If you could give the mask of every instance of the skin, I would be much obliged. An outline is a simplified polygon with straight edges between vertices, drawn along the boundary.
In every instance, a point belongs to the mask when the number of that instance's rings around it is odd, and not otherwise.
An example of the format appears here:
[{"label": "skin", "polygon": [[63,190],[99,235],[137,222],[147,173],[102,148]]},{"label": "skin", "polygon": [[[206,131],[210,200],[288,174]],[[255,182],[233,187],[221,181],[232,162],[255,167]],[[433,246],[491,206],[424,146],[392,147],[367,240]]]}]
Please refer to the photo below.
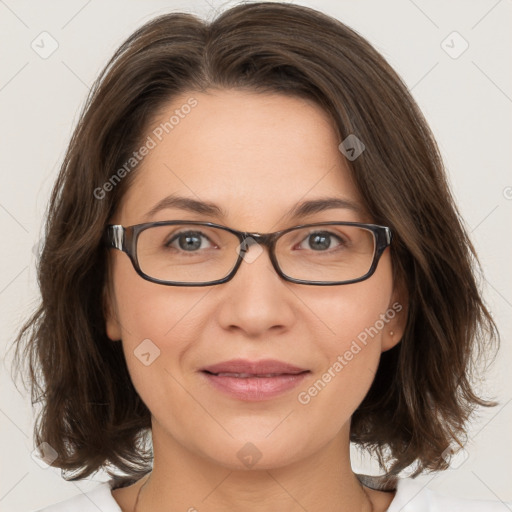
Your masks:
[{"label": "skin", "polygon": [[[155,465],[150,477],[112,493],[123,511],[132,511],[139,488],[144,484],[137,510],[160,512],[195,510],[213,512],[229,510],[260,511],[323,511],[386,510],[394,495],[362,488],[351,469],[349,450],[349,420],[371,385],[382,352],[399,343],[405,323],[405,305],[393,284],[389,247],[381,258],[374,276],[362,282],[343,286],[308,286],[284,281],[274,272],[266,249],[251,263],[244,261],[232,281],[209,287],[172,287],[148,282],[137,275],[127,255],[117,250],[110,251],[112,275],[106,307],[106,330],[112,341],[121,339],[128,367],[135,388],[151,412]],[[144,159],[111,222],[127,226],[143,222],[181,219],[211,221],[245,231],[272,232],[303,223],[341,220],[371,222],[364,210],[332,209],[306,217],[284,220],[284,215],[300,201],[335,195],[363,205],[338,146],[340,140],[329,116],[312,102],[278,94],[214,90],[203,93],[193,92],[174,99],[154,126],[167,119],[192,95],[199,103]],[[207,384],[198,370],[202,367],[237,357],[253,360],[274,358],[312,371],[299,387],[264,402],[244,402],[224,395]],[[306,406],[298,402],[297,395],[311,386],[367,327],[371,326],[398,300],[404,307]],[[149,219],[145,215],[159,200],[172,193],[216,203],[228,212],[225,218],[211,217],[176,209],[165,209]],[[160,349],[160,356],[147,367],[133,354],[139,343],[148,338]],[[249,441],[262,455],[256,465],[248,469],[236,454]]]}]

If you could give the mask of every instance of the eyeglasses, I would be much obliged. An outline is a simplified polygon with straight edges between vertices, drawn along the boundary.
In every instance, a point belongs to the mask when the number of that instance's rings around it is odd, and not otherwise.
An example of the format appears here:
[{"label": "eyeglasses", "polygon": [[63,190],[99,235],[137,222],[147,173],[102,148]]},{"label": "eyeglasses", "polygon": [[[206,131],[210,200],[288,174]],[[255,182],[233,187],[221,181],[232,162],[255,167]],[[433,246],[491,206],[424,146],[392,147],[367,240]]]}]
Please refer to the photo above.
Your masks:
[{"label": "eyeglasses", "polygon": [[[233,278],[244,259],[249,263],[262,252],[261,245],[268,248],[271,262],[278,275],[287,281],[310,285],[338,285],[354,283],[368,279],[375,271],[380,257],[391,242],[392,234],[390,228],[376,225],[351,222],[324,222],[297,226],[267,234],[243,232],[209,222],[183,221],[176,220],[140,224],[127,227],[120,225],[107,225],[104,241],[107,247],[121,250],[128,255],[137,273],[146,280],[163,285],[182,286],[206,286],[224,283]],[[251,256],[249,249],[252,244],[257,246]]]}]

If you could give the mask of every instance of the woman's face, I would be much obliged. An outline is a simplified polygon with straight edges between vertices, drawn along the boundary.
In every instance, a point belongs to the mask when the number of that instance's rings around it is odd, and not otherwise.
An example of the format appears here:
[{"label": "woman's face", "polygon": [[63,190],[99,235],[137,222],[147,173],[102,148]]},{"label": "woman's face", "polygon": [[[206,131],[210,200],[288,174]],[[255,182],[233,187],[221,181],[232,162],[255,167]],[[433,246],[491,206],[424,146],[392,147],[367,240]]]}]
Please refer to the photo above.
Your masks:
[{"label": "woman's face", "polygon": [[[360,283],[337,286],[312,286],[283,281],[272,268],[267,249],[251,246],[251,258],[243,262],[233,280],[219,285],[200,287],[163,286],[144,280],[135,271],[126,253],[111,251],[113,284],[106,329],[111,340],[121,339],[133,385],[152,414],[153,443],[176,447],[229,468],[248,468],[248,461],[258,459],[258,468],[272,468],[292,463],[318,452],[339,435],[348,440],[349,419],[371,386],[381,353],[401,339],[403,314],[393,288],[389,248],[383,253],[374,276]],[[191,93],[174,100],[147,134],[155,144],[138,166],[134,180],[112,222],[126,226],[151,221],[178,220],[210,221],[243,231],[268,233],[301,224],[329,221],[371,221],[362,208],[361,198],[338,148],[340,141],[328,116],[313,103],[286,95],[214,90],[206,93]],[[295,385],[284,391],[257,396],[223,392],[203,368],[235,359],[251,363],[272,359],[308,371],[290,379]],[[218,205],[226,214],[219,217],[167,206],[148,217],[154,206],[170,194]],[[357,208],[332,208],[292,219],[286,215],[301,202],[327,197],[342,198]],[[161,125],[179,110],[179,121],[162,133]],[[180,109],[191,96],[198,101],[193,108]],[[287,378],[279,375],[268,381],[272,390],[276,380]],[[243,377],[230,377],[234,387]]]}]

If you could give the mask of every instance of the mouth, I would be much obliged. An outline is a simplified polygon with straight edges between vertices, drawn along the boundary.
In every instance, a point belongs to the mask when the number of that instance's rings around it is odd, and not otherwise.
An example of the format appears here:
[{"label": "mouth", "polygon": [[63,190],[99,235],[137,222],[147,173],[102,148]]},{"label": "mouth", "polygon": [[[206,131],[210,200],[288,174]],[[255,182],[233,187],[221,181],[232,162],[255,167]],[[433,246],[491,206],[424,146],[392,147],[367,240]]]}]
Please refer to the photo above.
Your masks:
[{"label": "mouth", "polygon": [[203,368],[201,372],[214,389],[242,401],[261,401],[270,399],[289,391],[298,385],[311,371],[290,364],[274,360],[267,360],[256,362],[241,360],[233,360]]},{"label": "mouth", "polygon": [[288,375],[298,375],[307,371],[302,372],[290,373],[273,373],[263,374],[243,373],[221,372],[217,373],[206,371],[203,372],[216,376],[226,377],[243,378],[241,379],[248,378],[267,378],[278,377]]}]

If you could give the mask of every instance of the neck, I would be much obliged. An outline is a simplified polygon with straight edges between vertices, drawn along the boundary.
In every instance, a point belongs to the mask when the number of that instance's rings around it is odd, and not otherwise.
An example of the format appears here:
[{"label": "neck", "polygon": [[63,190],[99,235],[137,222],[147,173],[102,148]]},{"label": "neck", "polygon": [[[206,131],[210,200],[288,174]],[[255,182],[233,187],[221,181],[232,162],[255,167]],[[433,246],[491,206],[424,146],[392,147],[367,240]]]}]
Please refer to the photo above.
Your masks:
[{"label": "neck", "polygon": [[133,512],[155,512],[194,511],[207,509],[211,512],[242,509],[248,512],[261,512],[275,509],[285,512],[332,510],[338,512],[373,511],[372,502],[350,467],[348,429],[342,429],[337,437],[309,457],[286,465],[262,468],[240,469],[222,466],[195,454],[168,436],[153,424],[153,447],[154,453],[153,470],[140,488]]}]

